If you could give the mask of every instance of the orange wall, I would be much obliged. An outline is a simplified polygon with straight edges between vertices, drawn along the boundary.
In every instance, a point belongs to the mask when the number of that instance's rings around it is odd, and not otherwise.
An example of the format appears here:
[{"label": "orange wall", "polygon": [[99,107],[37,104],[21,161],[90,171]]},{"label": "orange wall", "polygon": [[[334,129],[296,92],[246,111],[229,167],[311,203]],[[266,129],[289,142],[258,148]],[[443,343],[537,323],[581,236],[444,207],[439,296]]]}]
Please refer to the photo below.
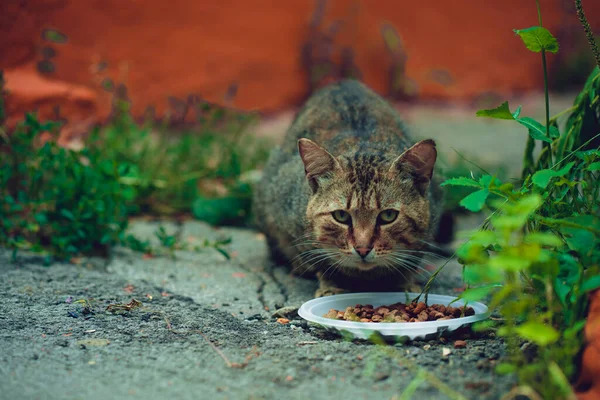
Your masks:
[{"label": "orange wall", "polygon": [[[137,115],[151,103],[164,112],[168,96],[184,97],[191,93],[199,94],[210,101],[221,102],[228,86],[235,81],[239,84],[235,107],[271,112],[297,105],[306,87],[298,54],[315,4],[308,0],[41,0],[14,1],[0,1],[0,68],[4,68],[8,87],[12,94],[9,100],[9,113],[14,117],[33,105],[48,112],[50,104],[59,104],[72,122],[93,120],[107,116],[110,101],[99,83],[106,77],[127,83]],[[381,93],[386,87],[390,59],[380,34],[380,24],[385,21],[392,23],[402,36],[408,55],[407,75],[417,80],[422,98],[465,99],[490,91],[501,94],[541,88],[540,57],[526,51],[511,29],[536,25],[537,17],[534,0],[457,0],[447,1],[379,0],[331,0],[327,9],[327,21],[342,17],[346,22],[338,37],[339,44],[352,44],[365,81]],[[35,69],[45,42],[41,38],[42,29],[57,28],[68,36],[68,43],[51,45],[58,53],[55,59],[56,72],[42,76]],[[564,13],[560,6],[562,0],[541,0],[544,25],[554,32],[560,24],[577,24],[575,17]],[[600,1],[586,0],[583,5],[596,32],[600,32]],[[431,78],[432,71],[442,69],[452,76],[452,85],[442,85]],[[97,66],[106,61],[109,67],[99,72]]]}]

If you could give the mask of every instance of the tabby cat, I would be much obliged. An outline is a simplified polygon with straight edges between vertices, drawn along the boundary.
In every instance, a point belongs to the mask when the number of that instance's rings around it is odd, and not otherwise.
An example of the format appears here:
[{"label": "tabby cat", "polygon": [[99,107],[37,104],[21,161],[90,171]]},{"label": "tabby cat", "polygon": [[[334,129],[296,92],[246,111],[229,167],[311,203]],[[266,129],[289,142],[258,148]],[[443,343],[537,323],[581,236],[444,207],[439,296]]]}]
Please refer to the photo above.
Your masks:
[{"label": "tabby cat", "polygon": [[320,279],[316,297],[350,291],[381,291],[414,288],[413,278],[420,265],[422,251],[435,232],[441,201],[441,190],[432,176],[437,153],[434,140],[424,140],[412,145],[398,114],[384,99],[357,81],[345,80],[325,87],[311,97],[292,123],[281,146],[272,152],[256,191],[253,207],[257,225],[265,234],[276,261],[290,264],[296,274],[313,273]]}]

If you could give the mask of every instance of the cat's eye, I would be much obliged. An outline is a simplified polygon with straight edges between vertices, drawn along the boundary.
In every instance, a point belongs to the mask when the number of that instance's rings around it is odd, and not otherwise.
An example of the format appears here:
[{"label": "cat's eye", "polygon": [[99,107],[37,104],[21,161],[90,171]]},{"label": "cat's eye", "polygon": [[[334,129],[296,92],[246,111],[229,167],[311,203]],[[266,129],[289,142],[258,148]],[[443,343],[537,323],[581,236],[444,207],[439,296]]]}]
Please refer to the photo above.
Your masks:
[{"label": "cat's eye", "polygon": [[399,213],[397,210],[389,209],[381,212],[378,217],[380,224],[387,224],[391,223],[396,220],[397,216],[398,217]]},{"label": "cat's eye", "polygon": [[333,218],[338,222],[343,224],[350,225],[351,223],[351,217],[349,213],[343,210],[337,210],[332,213]]}]

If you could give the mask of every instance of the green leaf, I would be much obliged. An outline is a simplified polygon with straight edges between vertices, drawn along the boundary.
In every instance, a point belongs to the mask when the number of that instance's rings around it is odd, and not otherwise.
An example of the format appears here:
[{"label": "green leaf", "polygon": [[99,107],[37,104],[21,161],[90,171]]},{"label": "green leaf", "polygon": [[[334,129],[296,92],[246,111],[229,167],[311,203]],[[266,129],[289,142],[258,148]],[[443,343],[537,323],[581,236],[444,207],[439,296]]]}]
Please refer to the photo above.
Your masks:
[{"label": "green leaf", "polygon": [[564,335],[565,339],[573,339],[577,334],[579,332],[584,328],[586,324],[586,320],[582,320],[577,322],[572,326],[564,331]]},{"label": "green leaf", "polygon": [[552,139],[558,138],[560,137],[560,133],[557,127],[555,126],[550,126],[550,138],[554,138]]},{"label": "green leaf", "polygon": [[582,215],[582,216],[566,218],[565,221],[573,222],[582,226],[582,228],[561,226],[559,229],[565,236],[567,244],[571,250],[575,251],[583,255],[589,255],[594,250],[597,240],[594,234],[587,229],[587,227],[599,229],[599,225],[597,219],[590,215]]},{"label": "green leaf", "polygon": [[36,214],[35,214],[34,218],[40,225],[44,225],[48,223],[47,215],[45,213],[41,212]]},{"label": "green leaf", "polygon": [[60,212],[61,215],[70,220],[73,221],[75,220],[75,216],[74,215],[71,211],[66,209],[62,209]]},{"label": "green leaf", "polygon": [[552,327],[542,323],[538,322],[529,321],[519,326],[515,329],[518,334],[525,339],[535,343],[541,346],[545,346],[553,343],[557,341],[560,336],[559,332]]},{"label": "green leaf", "polygon": [[499,363],[496,367],[495,369],[496,373],[497,373],[501,375],[505,375],[513,373],[517,371],[517,367],[513,364],[505,363]]},{"label": "green leaf", "polygon": [[195,217],[212,225],[221,225],[231,223],[238,223],[244,220],[246,215],[246,211],[250,206],[250,200],[245,198],[229,197],[210,199],[199,197],[194,202],[192,206],[192,212]]},{"label": "green leaf", "polygon": [[468,264],[470,265],[465,265],[464,270],[463,277],[465,282],[471,285],[477,285],[493,283],[498,283],[503,282],[503,271],[495,268],[490,268],[486,265]]},{"label": "green leaf", "polygon": [[[513,120],[517,117],[511,113],[509,108],[508,101],[506,101],[497,107],[492,109],[484,109],[476,111],[476,116],[481,117],[486,117],[490,118],[503,119]],[[515,113],[518,116],[520,113],[521,108],[520,105]]]},{"label": "green leaf", "polygon": [[557,171],[556,172],[556,176],[563,176],[571,170],[575,163],[573,162],[567,163],[564,167]]},{"label": "green leaf", "polygon": [[457,178],[452,178],[448,179],[442,183],[441,182],[441,186],[465,186],[481,188],[481,185],[473,179],[465,177],[459,177]]},{"label": "green leaf", "polygon": [[501,253],[500,254],[489,259],[489,265],[490,267],[502,270],[515,271],[521,271],[527,268],[531,265],[531,261],[523,257]]},{"label": "green leaf", "polygon": [[42,33],[42,38],[48,41],[56,43],[62,44],[67,42],[67,36],[63,33],[55,29],[45,29]]},{"label": "green leaf", "polygon": [[554,289],[562,305],[567,309],[569,309],[573,300],[571,294],[574,290],[575,286],[580,280],[583,268],[574,257],[569,254],[559,253],[559,272],[554,281]]},{"label": "green leaf", "polygon": [[479,230],[474,233],[470,235],[470,243],[477,244],[483,246],[489,246],[498,242],[499,240],[498,234],[494,231],[490,230]]},{"label": "green leaf", "polygon": [[529,117],[525,117],[516,119],[517,122],[524,126],[528,128],[530,136],[535,139],[543,141],[548,143],[552,143],[552,140],[546,136],[546,129],[542,124],[535,120]]},{"label": "green leaf", "polygon": [[540,52],[543,50],[553,53],[557,53],[559,49],[559,46],[557,41],[547,29],[539,26],[534,26],[534,27],[518,30],[520,29],[513,29],[514,32],[521,37],[527,49],[534,52]]},{"label": "green leaf", "polygon": [[501,185],[501,181],[495,177],[494,177],[490,175],[485,175],[480,178],[479,182],[481,186],[485,188],[488,188],[493,185],[497,186]]},{"label": "green leaf", "polygon": [[600,170],[600,162],[595,162],[587,166],[586,170],[591,171],[596,171]]},{"label": "green leaf", "polygon": [[543,169],[545,170],[540,170],[535,173],[532,177],[532,182],[537,186],[543,189],[546,188],[552,178],[556,176],[555,171],[548,169]]},{"label": "green leaf", "polygon": [[482,189],[471,194],[466,197],[462,200],[461,200],[459,204],[468,210],[474,212],[480,211],[483,207],[487,198],[489,195],[489,191],[486,189]]},{"label": "green leaf", "polygon": [[546,246],[556,247],[560,247],[563,243],[561,239],[553,233],[545,232],[534,232],[525,236],[524,241],[530,243],[535,243]]},{"label": "green leaf", "polygon": [[215,247],[216,251],[223,255],[227,261],[231,259],[231,257],[228,252],[223,249],[219,247]]},{"label": "green leaf", "polygon": [[592,276],[582,283],[581,290],[585,293],[592,291],[598,288],[600,288],[600,275],[594,275],[596,276]]},{"label": "green leaf", "polygon": [[559,177],[563,176],[568,173],[573,166],[575,162],[570,162],[561,169],[556,171],[549,169],[540,170],[535,173],[532,177],[532,182],[537,186],[543,189],[546,188],[552,178]]},{"label": "green leaf", "polygon": [[474,288],[469,288],[464,291],[458,298],[468,301],[478,301],[486,297],[496,286],[486,286],[482,287]]}]

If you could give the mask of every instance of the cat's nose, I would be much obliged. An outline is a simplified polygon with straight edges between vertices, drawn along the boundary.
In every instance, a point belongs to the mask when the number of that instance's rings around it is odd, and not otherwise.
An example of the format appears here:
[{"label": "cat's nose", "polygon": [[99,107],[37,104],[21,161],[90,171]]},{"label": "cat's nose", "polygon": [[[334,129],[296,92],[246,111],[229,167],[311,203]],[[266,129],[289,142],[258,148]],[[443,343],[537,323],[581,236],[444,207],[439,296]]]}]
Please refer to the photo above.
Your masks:
[{"label": "cat's nose", "polygon": [[365,247],[355,247],[355,251],[362,257],[360,258],[365,258],[370,252],[372,249],[373,248]]}]

